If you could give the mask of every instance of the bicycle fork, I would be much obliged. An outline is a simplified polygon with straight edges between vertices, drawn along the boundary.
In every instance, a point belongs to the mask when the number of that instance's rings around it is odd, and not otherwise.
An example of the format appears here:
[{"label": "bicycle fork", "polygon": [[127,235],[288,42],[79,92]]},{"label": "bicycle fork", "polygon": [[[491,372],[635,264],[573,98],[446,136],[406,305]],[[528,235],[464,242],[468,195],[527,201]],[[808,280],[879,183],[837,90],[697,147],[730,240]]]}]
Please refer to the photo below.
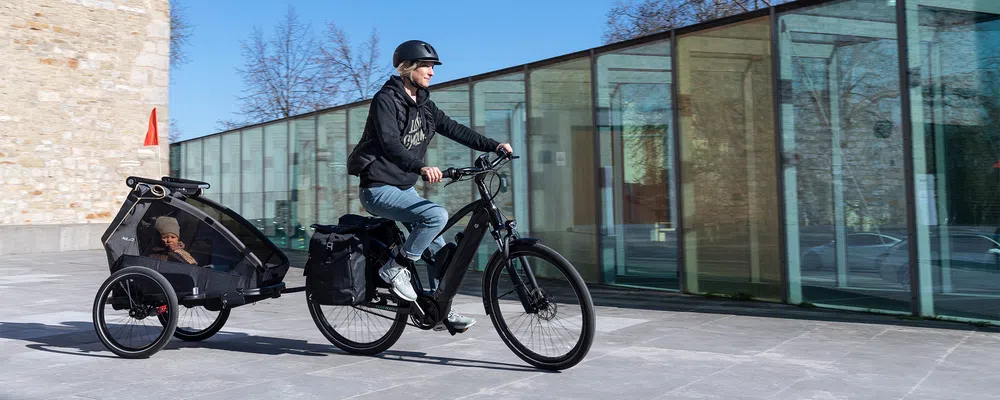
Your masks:
[{"label": "bicycle fork", "polygon": [[526,313],[531,314],[538,313],[541,302],[536,300],[544,300],[544,297],[540,299],[535,299],[534,295],[539,289],[536,279],[530,265],[525,257],[518,258],[532,289],[529,289],[519,274],[517,274],[516,268],[509,258],[511,231],[509,230],[502,240],[497,240],[499,246],[502,252],[503,256],[504,267],[511,279],[519,298]]}]

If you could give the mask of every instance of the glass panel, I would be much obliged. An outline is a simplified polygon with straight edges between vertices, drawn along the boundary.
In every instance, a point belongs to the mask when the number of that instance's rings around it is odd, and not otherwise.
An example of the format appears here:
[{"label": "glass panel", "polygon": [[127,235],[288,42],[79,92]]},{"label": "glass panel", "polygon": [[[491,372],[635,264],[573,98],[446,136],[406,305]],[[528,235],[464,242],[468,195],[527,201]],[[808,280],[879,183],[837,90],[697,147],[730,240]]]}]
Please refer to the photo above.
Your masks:
[{"label": "glass panel", "polygon": [[218,201],[221,188],[220,174],[221,164],[220,152],[221,148],[221,141],[220,136],[216,135],[203,139],[203,154],[202,181],[210,184],[212,187],[204,192],[204,196],[209,199]]},{"label": "glass panel", "polygon": [[[427,150],[425,162],[428,166],[435,166],[443,170],[450,167],[461,168],[472,166],[472,155],[475,151],[440,134],[436,134]],[[456,212],[478,196],[472,183],[457,184],[444,188],[444,183],[432,185],[426,184],[420,178],[415,186],[418,191],[422,193],[425,198],[442,206],[450,213]],[[443,89],[435,90],[430,97],[441,111],[460,124],[471,127],[470,116],[469,86],[462,85]],[[446,237],[449,241],[453,239],[454,233],[461,232],[461,227],[456,227]]]},{"label": "glass panel", "polygon": [[762,299],[781,299],[783,295],[778,229],[778,209],[770,44],[770,20],[766,17],[678,37],[679,74],[682,195],[684,218],[685,290],[696,293],[720,293],[746,295]]},{"label": "glass panel", "polygon": [[[921,72],[910,91],[912,104],[918,233],[922,315],[937,315],[995,321],[1000,320],[1000,216],[1000,69],[1000,2],[959,0],[945,2],[921,0],[908,2],[907,16],[910,68]],[[909,276],[903,267],[897,274],[908,286]]]},{"label": "glass panel", "polygon": [[347,145],[346,111],[340,110],[319,116],[319,134],[317,150],[318,176],[318,191],[319,211],[318,223],[327,224],[335,224],[340,216],[347,212],[348,179],[346,160],[350,150]]},{"label": "glass panel", "polygon": [[203,161],[202,157],[203,153],[202,151],[204,140],[195,140],[184,143],[185,150],[184,153],[185,157],[184,168],[184,178],[194,180],[202,180],[202,167]]},{"label": "glass panel", "polygon": [[240,195],[241,191],[240,158],[241,157],[240,136],[240,132],[232,132],[223,135],[221,139],[222,146],[221,165],[221,177],[220,181],[221,187],[221,203],[240,214]]},{"label": "glass panel", "polygon": [[886,274],[883,267],[909,266],[905,243],[907,228],[905,177],[896,41],[895,8],[881,0],[851,0],[797,10],[779,16],[780,34],[781,79],[786,86],[781,99],[782,136],[786,162],[784,166],[789,270],[789,303],[807,302],[856,308],[904,311],[910,310],[911,297],[908,284],[897,284],[896,273]]},{"label": "glass panel", "polygon": [[263,156],[262,127],[241,131],[242,144],[241,155],[242,173],[241,215],[259,229],[264,230],[263,220],[264,216],[263,207]]},{"label": "glass panel", "polygon": [[[348,154],[353,150],[363,135],[369,110],[370,102],[365,104],[348,109]],[[348,202],[347,213],[351,213],[366,216],[370,215],[364,211],[359,199],[359,193],[360,177],[349,175],[347,190]]]},{"label": "glass panel", "polygon": [[670,41],[665,41],[600,55],[597,60],[598,91],[597,95],[600,136],[602,183],[600,190],[602,198],[604,224],[602,257],[604,282],[662,288],[679,289],[676,213],[676,181],[672,167],[673,151]]},{"label": "glass panel", "polygon": [[[440,205],[446,209],[451,217],[463,207],[478,197],[478,193],[471,181],[444,187],[448,180],[438,184],[425,184],[421,178],[414,187],[427,199]],[[428,166],[434,166],[444,170],[450,167],[461,168],[472,166],[473,155],[479,153],[440,134],[436,134],[428,147],[425,162]],[[453,87],[432,91],[431,98],[441,111],[460,124],[471,127],[470,118],[470,94],[468,85],[460,85]],[[468,221],[468,216],[442,236],[448,242],[454,242],[456,234],[463,231]]]},{"label": "glass panel", "polygon": [[169,176],[174,177],[181,177],[184,157],[183,148],[184,144],[171,144],[169,147]]},{"label": "glass panel", "polygon": [[289,167],[288,124],[285,120],[268,125],[264,127],[264,167],[263,171],[264,179],[264,233],[278,248],[287,248],[287,237],[292,228],[292,209],[289,197]]},{"label": "glass panel", "polygon": [[291,219],[289,235],[289,249],[306,250],[312,231],[309,226],[315,222],[316,216],[315,212],[316,194],[315,186],[316,182],[316,166],[315,162],[316,154],[316,117],[308,117],[290,121],[291,129],[293,150],[289,169],[291,186],[289,191],[291,198]]},{"label": "glass panel", "polygon": [[585,58],[544,67],[529,72],[530,92],[530,132],[526,152],[530,177],[530,233],[564,255],[578,269],[585,280],[591,282],[599,281],[597,257],[595,187],[594,167],[596,163],[591,95],[591,59]]},{"label": "glass panel", "polygon": [[[520,73],[473,83],[474,121],[476,131],[502,143],[506,142],[511,144],[516,154],[523,156],[528,154],[525,135],[526,123],[526,111],[524,75]],[[509,218],[518,221],[518,232],[524,236],[529,236],[530,222],[528,218],[527,158],[520,158],[509,163],[506,171],[501,171],[507,178],[507,192],[498,194],[495,200],[503,213]],[[485,239],[473,264],[474,269],[479,270],[483,269],[497,247]],[[447,238],[452,241],[453,236]]]}]

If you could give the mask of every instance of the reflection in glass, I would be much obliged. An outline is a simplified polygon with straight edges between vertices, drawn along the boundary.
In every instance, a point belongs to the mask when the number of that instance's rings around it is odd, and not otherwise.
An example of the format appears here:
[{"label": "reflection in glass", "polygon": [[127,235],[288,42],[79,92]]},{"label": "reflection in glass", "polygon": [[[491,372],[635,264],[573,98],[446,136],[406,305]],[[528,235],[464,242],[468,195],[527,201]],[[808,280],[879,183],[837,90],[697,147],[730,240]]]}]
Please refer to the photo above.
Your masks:
[{"label": "reflection in glass", "polygon": [[341,110],[328,113],[319,116],[319,130],[316,159],[318,166],[318,223],[325,224],[335,224],[340,216],[346,213],[347,208],[348,184],[346,164],[346,158],[351,149],[347,145],[346,111]]},{"label": "reflection in glass", "polygon": [[221,140],[222,147],[221,160],[220,195],[222,204],[240,214],[240,195],[241,191],[240,158],[241,153],[240,144],[240,132],[231,132],[222,135]]},{"label": "reflection in glass", "polygon": [[578,269],[586,281],[598,281],[596,216],[598,212],[595,202],[595,186],[594,131],[591,98],[591,78],[590,59],[586,58],[543,67],[529,72],[530,92],[530,134],[527,139],[530,197],[530,233],[561,253]]},{"label": "reflection in glass", "polygon": [[[919,273],[923,314],[1000,321],[1000,232],[1000,71],[1000,3],[962,0],[946,2],[914,0],[907,3],[910,67],[922,72],[910,90],[913,119],[914,170],[917,195]],[[883,268],[887,280],[909,285],[910,276],[896,259],[888,258]]]},{"label": "reflection in glass", "polygon": [[183,148],[184,144],[169,144],[169,176],[174,177],[182,177],[183,159]]},{"label": "reflection in glass", "polygon": [[678,88],[680,97],[681,173],[684,219],[685,289],[690,292],[701,293],[714,292],[747,295],[762,299],[782,299],[783,293],[778,228],[778,209],[770,45],[770,22],[767,17],[685,35],[678,38]]},{"label": "reflection in glass", "polygon": [[[351,152],[360,140],[363,134],[371,102],[348,109],[348,138],[347,155]],[[360,177],[349,175],[347,191],[348,197],[348,203],[347,212],[360,215],[369,216],[363,209],[359,199],[359,193]]]},{"label": "reflection in glass", "polygon": [[262,129],[258,127],[241,131],[242,149],[241,161],[242,167],[242,174],[241,215],[260,230],[264,229],[263,220],[264,216],[263,207],[263,139]]},{"label": "reflection in glass", "polygon": [[209,183],[212,187],[204,192],[204,197],[217,201],[221,200],[220,196],[221,184],[221,175],[220,171],[221,167],[221,141],[220,136],[215,135],[200,140],[203,142],[203,150],[201,167],[202,171],[202,181]]},{"label": "reflection in glass", "polygon": [[[511,143],[516,155],[523,157],[513,161],[501,172],[507,179],[507,191],[499,193],[495,201],[503,213],[508,217],[517,221],[519,233],[525,236],[529,235],[530,222],[528,218],[527,157],[528,151],[525,140],[526,114],[524,75],[519,73],[473,83],[473,113],[476,131],[502,143]],[[474,268],[483,269],[496,246],[484,241],[474,262]]]},{"label": "reflection in glass", "polygon": [[288,194],[289,185],[288,170],[289,159],[288,136],[288,125],[286,121],[272,123],[264,127],[264,209],[263,232],[278,248],[287,248],[287,238],[291,229],[291,206]]},{"label": "reflection in glass", "polygon": [[[461,168],[472,166],[471,154],[475,151],[440,134],[435,134],[428,148],[424,162],[429,166],[434,166],[444,170],[450,167]],[[417,181],[415,187],[425,198],[442,206],[451,214],[456,212],[472,200],[474,195],[474,186],[469,183],[462,183],[444,187],[447,180],[438,184],[425,184],[422,179]],[[442,89],[438,89],[432,92],[431,98],[438,108],[455,121],[466,126],[471,126],[470,120],[469,88],[466,84]],[[455,233],[460,232],[461,227],[452,228],[451,234],[445,238],[452,241]]]},{"label": "reflection in glass", "polygon": [[886,281],[880,277],[880,266],[887,263],[910,264],[905,242],[907,230],[905,175],[895,18],[895,7],[880,0],[850,0],[796,10],[779,16],[779,54],[781,58],[781,78],[786,86],[781,99],[782,135],[784,146],[790,297],[789,302],[808,302],[847,307],[907,312],[912,307],[909,286]]},{"label": "reflection in glass", "polygon": [[602,200],[604,209],[601,213],[605,222],[603,246],[604,282],[674,289],[679,289],[675,187],[676,181],[672,170],[673,154],[670,41],[656,43],[600,55],[597,60],[599,130],[601,134]]},{"label": "reflection in glass", "polygon": [[185,160],[184,165],[184,178],[194,180],[202,180],[202,172],[203,140],[194,140],[183,143]]},{"label": "reflection in glass", "polygon": [[290,176],[289,180],[291,187],[289,188],[291,207],[291,218],[288,249],[307,250],[309,237],[313,231],[308,227],[315,222],[316,216],[315,212],[316,192],[315,184],[316,180],[316,117],[305,117],[289,121],[290,127],[291,141],[293,147],[289,167]]}]

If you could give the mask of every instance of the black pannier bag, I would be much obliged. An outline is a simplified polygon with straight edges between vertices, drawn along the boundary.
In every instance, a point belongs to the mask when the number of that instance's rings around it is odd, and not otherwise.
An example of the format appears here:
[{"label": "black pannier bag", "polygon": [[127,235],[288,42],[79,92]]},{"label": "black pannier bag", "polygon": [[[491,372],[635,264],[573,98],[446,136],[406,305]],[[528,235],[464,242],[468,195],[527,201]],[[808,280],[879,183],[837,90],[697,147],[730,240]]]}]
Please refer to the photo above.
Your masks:
[{"label": "black pannier bag", "polygon": [[306,285],[312,299],[321,305],[338,305],[342,306],[357,305],[367,301],[374,295],[376,286],[386,288],[390,286],[378,276],[378,269],[390,259],[393,249],[402,244],[403,236],[395,222],[386,219],[360,216],[355,214],[346,214],[339,219],[337,225],[311,225],[315,230],[310,241],[308,259],[305,267]]},{"label": "black pannier bag", "polygon": [[364,225],[352,225],[348,224],[328,225],[313,224],[315,231],[311,238],[308,251],[308,258],[305,266],[306,284],[310,298],[318,304],[325,305],[351,306],[363,303],[371,292],[367,287],[367,262],[364,251],[368,236]]}]

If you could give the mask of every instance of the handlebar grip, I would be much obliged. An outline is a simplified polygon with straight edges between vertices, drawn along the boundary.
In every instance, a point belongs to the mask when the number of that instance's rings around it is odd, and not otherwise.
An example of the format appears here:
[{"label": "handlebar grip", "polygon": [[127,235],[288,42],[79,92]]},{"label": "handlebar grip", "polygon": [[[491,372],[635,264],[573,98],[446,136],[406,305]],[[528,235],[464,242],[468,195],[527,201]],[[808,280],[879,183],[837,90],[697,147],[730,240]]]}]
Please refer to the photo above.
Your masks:
[{"label": "handlebar grip", "polygon": [[162,182],[174,183],[185,184],[193,184],[203,189],[210,189],[211,185],[205,182],[173,177],[168,176],[164,176],[160,178]]},{"label": "handlebar grip", "polygon": [[[453,178],[457,176],[456,171],[454,168],[449,168],[443,171],[442,172],[442,179],[449,178]],[[421,175],[421,179],[424,181],[428,181],[428,177],[425,175]]]}]

